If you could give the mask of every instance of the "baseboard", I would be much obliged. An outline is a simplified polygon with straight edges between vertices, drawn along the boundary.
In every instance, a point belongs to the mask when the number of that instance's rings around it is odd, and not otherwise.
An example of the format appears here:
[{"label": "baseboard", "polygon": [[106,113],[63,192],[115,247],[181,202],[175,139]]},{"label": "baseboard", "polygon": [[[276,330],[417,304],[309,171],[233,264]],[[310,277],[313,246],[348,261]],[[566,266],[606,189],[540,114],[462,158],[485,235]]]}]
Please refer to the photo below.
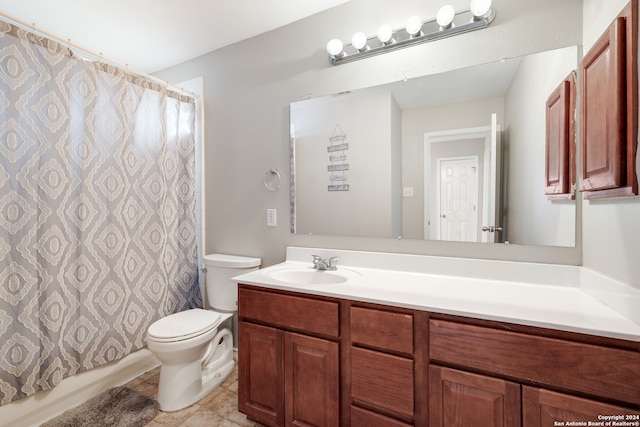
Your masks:
[{"label": "baseboard", "polygon": [[161,364],[149,350],[145,348],[133,353],[118,361],[101,366],[65,379],[57,386],[51,390],[41,391],[31,396],[10,403],[0,407],[0,424],[15,427],[26,427],[37,426],[71,408],[75,407],[94,396],[110,388],[124,384]]}]

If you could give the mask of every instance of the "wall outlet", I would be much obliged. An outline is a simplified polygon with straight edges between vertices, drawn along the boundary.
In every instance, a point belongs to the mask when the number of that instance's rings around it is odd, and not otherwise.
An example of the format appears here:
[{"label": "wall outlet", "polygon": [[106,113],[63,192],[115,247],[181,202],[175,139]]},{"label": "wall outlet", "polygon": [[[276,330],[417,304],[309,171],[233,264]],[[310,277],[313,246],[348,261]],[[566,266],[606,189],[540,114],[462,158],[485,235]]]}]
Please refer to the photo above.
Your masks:
[{"label": "wall outlet", "polygon": [[413,197],[414,195],[414,188],[412,187],[404,187],[403,190],[403,197]]},{"label": "wall outlet", "polygon": [[276,209],[267,209],[266,212],[266,218],[267,226],[271,227],[275,227],[277,224],[277,222]]}]

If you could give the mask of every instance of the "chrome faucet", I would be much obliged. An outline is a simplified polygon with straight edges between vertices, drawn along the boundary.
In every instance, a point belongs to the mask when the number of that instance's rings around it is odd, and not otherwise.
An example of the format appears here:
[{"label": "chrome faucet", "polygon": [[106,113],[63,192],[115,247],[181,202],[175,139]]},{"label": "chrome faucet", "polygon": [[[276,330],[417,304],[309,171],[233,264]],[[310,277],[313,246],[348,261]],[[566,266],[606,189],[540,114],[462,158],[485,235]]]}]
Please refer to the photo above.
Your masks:
[{"label": "chrome faucet", "polygon": [[328,270],[330,271],[337,270],[337,264],[339,257],[332,257],[328,259],[325,259],[317,255],[312,255],[313,259],[313,263],[314,269],[324,271]]}]

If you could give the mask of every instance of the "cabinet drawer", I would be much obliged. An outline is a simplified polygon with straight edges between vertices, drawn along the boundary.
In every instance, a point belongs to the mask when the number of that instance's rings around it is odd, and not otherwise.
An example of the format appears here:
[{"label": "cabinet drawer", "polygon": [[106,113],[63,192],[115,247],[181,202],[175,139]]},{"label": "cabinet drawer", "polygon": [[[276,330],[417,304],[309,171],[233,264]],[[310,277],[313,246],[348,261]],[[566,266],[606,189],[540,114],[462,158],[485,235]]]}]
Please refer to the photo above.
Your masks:
[{"label": "cabinet drawer", "polygon": [[367,410],[355,406],[351,406],[351,427],[411,427],[411,425]]},{"label": "cabinet drawer", "polygon": [[405,314],[381,310],[358,307],[352,307],[350,312],[351,338],[353,343],[367,345],[387,350],[400,352],[412,356],[414,347],[413,342],[413,316],[409,314]]},{"label": "cabinet drawer", "polygon": [[533,382],[640,405],[640,353],[631,351],[495,329],[432,319],[430,323],[430,341],[429,354],[431,360],[462,366],[505,376],[518,380]]},{"label": "cabinet drawer", "polygon": [[414,413],[413,360],[360,348],[351,347],[351,393],[354,403],[360,404],[371,407],[411,420]]},{"label": "cabinet drawer", "polygon": [[267,291],[240,286],[238,300],[239,318],[267,323],[275,326],[333,337],[339,337],[339,303],[335,301],[329,301]]}]

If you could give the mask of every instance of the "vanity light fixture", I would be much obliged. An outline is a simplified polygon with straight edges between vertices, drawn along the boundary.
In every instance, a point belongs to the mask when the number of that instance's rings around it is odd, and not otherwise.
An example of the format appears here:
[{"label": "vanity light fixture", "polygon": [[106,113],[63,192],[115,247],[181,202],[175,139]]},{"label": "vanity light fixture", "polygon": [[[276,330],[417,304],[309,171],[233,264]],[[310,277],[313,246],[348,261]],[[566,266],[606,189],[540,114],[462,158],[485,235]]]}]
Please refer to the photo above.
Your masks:
[{"label": "vanity light fixture", "polygon": [[423,23],[422,19],[418,16],[413,15],[409,18],[406,25],[405,29],[411,38],[418,37],[423,34],[421,33]]},{"label": "vanity light fixture", "polygon": [[362,32],[358,32],[353,35],[352,40],[352,46],[360,52],[363,51],[368,50],[367,40],[367,36]]},{"label": "vanity light fixture", "polygon": [[344,48],[342,41],[338,39],[333,39],[328,42],[327,47],[327,51],[333,58],[337,58],[345,55],[343,48]]},{"label": "vanity light fixture", "polygon": [[455,8],[450,5],[446,5],[441,7],[438,12],[436,17],[436,21],[440,27],[440,30],[444,30],[452,27],[455,16]]},{"label": "vanity light fixture", "polygon": [[491,8],[492,0],[470,0],[470,10],[473,15],[473,20],[482,20],[491,12]]},{"label": "vanity light fixture", "polygon": [[375,36],[369,38],[363,33],[355,33],[350,44],[345,45],[338,39],[331,40],[327,45],[327,50],[331,64],[335,65],[373,56],[394,50],[444,38],[480,29],[485,28],[494,20],[496,12],[492,5],[492,0],[470,0],[470,8],[457,13],[451,5],[442,6],[435,19],[424,21],[417,16],[413,16],[408,19],[405,27],[393,30],[387,25],[382,25]]},{"label": "vanity light fixture", "polygon": [[377,38],[383,45],[389,45],[395,42],[393,38],[393,31],[390,26],[389,26],[385,24],[381,26],[380,26],[377,32]]}]

